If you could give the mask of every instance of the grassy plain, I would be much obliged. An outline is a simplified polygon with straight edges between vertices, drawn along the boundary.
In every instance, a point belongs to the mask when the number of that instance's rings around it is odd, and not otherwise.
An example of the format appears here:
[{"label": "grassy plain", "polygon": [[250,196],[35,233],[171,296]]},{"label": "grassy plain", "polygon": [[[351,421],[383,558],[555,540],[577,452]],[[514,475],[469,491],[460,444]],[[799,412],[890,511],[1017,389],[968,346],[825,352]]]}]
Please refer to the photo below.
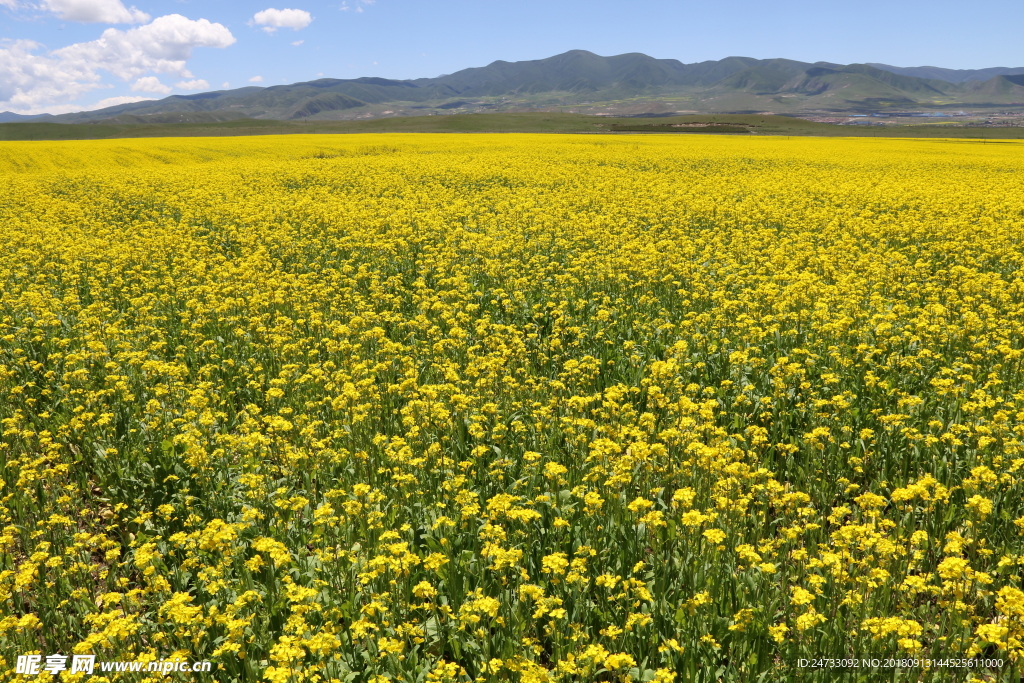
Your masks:
[{"label": "grassy plain", "polygon": [[9,123],[0,125],[0,141],[102,139],[145,137],[235,136],[299,134],[418,133],[609,133],[612,125],[634,126],[638,125],[704,122],[748,126],[753,134],[766,135],[801,136],[966,138],[973,139],[1024,139],[1024,128],[1005,127],[997,128],[942,126],[929,125],[843,126],[774,115],[718,114],[686,115],[645,119],[548,112],[526,113],[464,114],[429,116],[378,118],[362,121],[290,121],[243,119],[220,122],[140,124],[106,124]]},{"label": "grassy plain", "polygon": [[[1024,478],[1024,278],[1024,146],[956,141],[702,136],[416,135],[387,134],[3,143],[0,153],[0,680],[12,680],[15,654],[95,653],[100,660],[207,658],[217,666],[202,682],[399,681],[928,681],[1019,680],[1024,629]],[[821,656],[972,660],[977,668],[811,670],[798,661]],[[141,680],[129,672],[85,679]]]}]

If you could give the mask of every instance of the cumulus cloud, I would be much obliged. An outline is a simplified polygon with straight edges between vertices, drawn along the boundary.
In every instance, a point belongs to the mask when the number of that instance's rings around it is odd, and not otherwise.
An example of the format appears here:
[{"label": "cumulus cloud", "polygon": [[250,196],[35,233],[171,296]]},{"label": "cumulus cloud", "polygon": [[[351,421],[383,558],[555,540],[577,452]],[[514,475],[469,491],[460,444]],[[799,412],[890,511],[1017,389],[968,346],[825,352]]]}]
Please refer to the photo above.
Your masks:
[{"label": "cumulus cloud", "polygon": [[263,77],[259,75],[247,79],[249,80],[249,82],[255,83],[259,83],[263,81]]},{"label": "cumulus cloud", "polygon": [[226,81],[222,83],[221,88],[224,89],[230,88],[230,82],[229,82]]},{"label": "cumulus cloud", "polygon": [[139,96],[116,96],[103,99],[93,104],[82,107],[75,107],[73,111],[92,111],[118,105],[138,102],[143,101],[152,101],[154,98],[143,97]]},{"label": "cumulus cloud", "polygon": [[148,76],[136,80],[131,87],[131,91],[142,92],[147,92],[161,94],[167,94],[171,92],[171,88],[163,83],[156,76]]},{"label": "cumulus cloud", "polygon": [[195,80],[181,81],[175,84],[175,87],[182,90],[208,90],[210,87],[209,83],[203,79],[193,79]]},{"label": "cumulus cloud", "polygon": [[66,102],[100,86],[100,76],[88,65],[36,54],[42,45],[29,40],[17,40],[0,43],[0,103],[15,111],[33,109],[42,104]]},{"label": "cumulus cloud", "polygon": [[312,20],[311,14],[305,10],[293,9],[281,9],[269,8],[256,13],[253,18],[252,22],[263,27],[264,32],[272,33],[279,28],[291,28],[295,30],[299,30],[309,25]]},{"label": "cumulus cloud", "polygon": [[57,14],[61,19],[86,23],[143,23],[150,20],[150,16],[134,7],[126,8],[120,0],[43,0],[43,7]]},{"label": "cumulus cloud", "polygon": [[95,103],[86,105],[76,104],[47,105],[19,111],[15,113],[32,115],[37,114],[51,114],[56,115],[68,113],[87,111],[92,111],[118,105],[144,101],[153,101],[155,98],[139,96],[115,96],[102,99]]},{"label": "cumulus cloud", "polygon": [[111,28],[105,30],[99,39],[45,52],[42,45],[28,40],[0,42],[0,104],[15,111],[36,110],[71,102],[93,89],[109,87],[103,84],[100,71],[105,71],[124,81],[143,82],[137,90],[143,92],[160,92],[146,89],[147,84],[153,87],[153,82],[142,78],[148,73],[163,73],[185,79],[194,78],[185,66],[195,47],[226,47],[237,41],[223,25],[203,19],[191,20],[177,14],[161,16],[148,24],[126,30]]},{"label": "cumulus cloud", "polygon": [[212,47],[225,48],[237,41],[227,28],[218,23],[212,23],[205,19],[190,20],[180,14],[161,16],[149,24],[124,31],[112,28],[105,30],[99,40],[67,46],[51,53],[59,59],[103,69],[124,80],[134,78],[150,71],[171,74],[186,78],[193,76],[184,66],[194,47]]}]

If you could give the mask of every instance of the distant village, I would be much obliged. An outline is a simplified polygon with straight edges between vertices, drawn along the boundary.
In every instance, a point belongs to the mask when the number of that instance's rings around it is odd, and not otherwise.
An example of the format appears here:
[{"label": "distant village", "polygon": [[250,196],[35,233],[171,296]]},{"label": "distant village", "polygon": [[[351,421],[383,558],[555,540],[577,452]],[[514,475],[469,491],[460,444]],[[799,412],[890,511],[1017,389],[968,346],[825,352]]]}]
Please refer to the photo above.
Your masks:
[{"label": "distant village", "polygon": [[896,124],[905,125],[911,122],[906,119],[928,119],[920,123],[937,124],[951,124],[963,126],[1016,127],[1024,126],[1024,111],[1007,111],[995,113],[968,112],[960,110],[947,112],[936,111],[932,112],[916,111],[886,112],[878,112],[866,114],[814,114],[800,115],[799,118],[810,121],[842,125],[879,125]]}]

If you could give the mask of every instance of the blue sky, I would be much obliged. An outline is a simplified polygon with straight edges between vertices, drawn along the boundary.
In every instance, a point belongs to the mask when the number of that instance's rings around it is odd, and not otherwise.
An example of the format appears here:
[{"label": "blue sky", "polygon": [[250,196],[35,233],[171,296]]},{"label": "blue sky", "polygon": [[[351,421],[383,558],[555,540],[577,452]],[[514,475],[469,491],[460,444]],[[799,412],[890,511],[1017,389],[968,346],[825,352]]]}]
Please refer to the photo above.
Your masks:
[{"label": "blue sky", "polygon": [[994,0],[975,6],[943,0],[863,0],[841,3],[780,0],[770,3],[747,0],[703,1],[505,0],[207,0],[73,0],[0,0],[0,109],[24,113],[77,111],[142,98],[251,85],[272,85],[328,77],[381,76],[391,78],[430,77],[488,63],[543,58],[572,49],[585,49],[604,56],[632,52],[695,63],[735,55],[844,63],[880,62],[901,66],[935,65],[949,68],[1024,67],[1020,27],[1024,18],[1024,4],[1018,0]]}]

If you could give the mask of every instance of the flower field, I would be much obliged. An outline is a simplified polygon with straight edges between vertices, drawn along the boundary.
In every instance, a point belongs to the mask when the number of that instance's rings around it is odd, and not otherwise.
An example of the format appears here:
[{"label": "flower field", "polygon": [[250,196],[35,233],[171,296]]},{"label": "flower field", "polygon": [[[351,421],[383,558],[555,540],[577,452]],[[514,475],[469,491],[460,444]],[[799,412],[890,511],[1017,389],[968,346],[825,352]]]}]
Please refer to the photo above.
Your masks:
[{"label": "flower field", "polygon": [[[1024,145],[943,141],[690,136],[371,135],[168,139],[0,144],[0,681],[37,680],[15,670],[18,655],[95,654],[98,660],[211,660],[211,673],[173,674],[170,680],[387,683],[650,681],[893,681],[1018,680],[1024,665]],[[799,665],[815,658],[916,659],[915,667],[838,670]],[[45,672],[62,681],[164,681],[162,674]]]}]

